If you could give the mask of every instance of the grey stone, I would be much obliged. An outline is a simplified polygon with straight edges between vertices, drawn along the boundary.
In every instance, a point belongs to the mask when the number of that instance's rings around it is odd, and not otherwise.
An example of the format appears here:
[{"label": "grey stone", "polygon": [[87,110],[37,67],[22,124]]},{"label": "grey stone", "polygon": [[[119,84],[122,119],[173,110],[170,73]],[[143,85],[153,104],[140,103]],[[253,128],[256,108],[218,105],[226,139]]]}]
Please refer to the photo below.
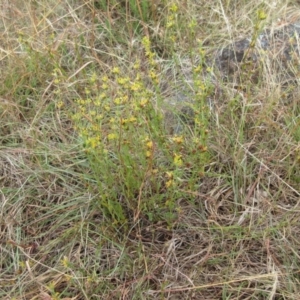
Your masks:
[{"label": "grey stone", "polygon": [[217,52],[215,62],[215,66],[222,76],[229,77],[236,72],[241,70],[241,66],[251,63],[253,68],[258,67],[260,62],[261,63],[268,61],[269,65],[275,68],[277,73],[279,70],[290,68],[289,75],[295,74],[293,67],[299,64],[300,54],[300,46],[299,42],[300,32],[300,22],[296,22],[296,23],[283,26],[278,28],[265,30],[256,37],[250,37],[239,40],[232,43]]}]

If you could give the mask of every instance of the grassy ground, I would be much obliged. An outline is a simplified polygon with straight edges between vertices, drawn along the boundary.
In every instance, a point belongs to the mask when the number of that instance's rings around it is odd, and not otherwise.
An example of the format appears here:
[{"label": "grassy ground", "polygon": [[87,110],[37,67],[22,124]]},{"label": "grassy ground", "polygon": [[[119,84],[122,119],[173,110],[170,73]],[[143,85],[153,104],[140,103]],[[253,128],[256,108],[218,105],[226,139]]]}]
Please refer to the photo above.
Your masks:
[{"label": "grassy ground", "polygon": [[237,82],[224,80],[214,65],[216,51],[232,41],[297,18],[298,1],[223,1],[188,0],[184,1],[97,1],[85,0],[37,1],[1,0],[0,5],[0,77],[0,262],[0,299],[298,299],[300,290],[299,234],[300,222],[300,149],[299,88],[297,84],[297,64],[293,64],[296,81],[287,85],[280,84],[281,77],[271,67],[266,56],[254,80],[250,69]]}]

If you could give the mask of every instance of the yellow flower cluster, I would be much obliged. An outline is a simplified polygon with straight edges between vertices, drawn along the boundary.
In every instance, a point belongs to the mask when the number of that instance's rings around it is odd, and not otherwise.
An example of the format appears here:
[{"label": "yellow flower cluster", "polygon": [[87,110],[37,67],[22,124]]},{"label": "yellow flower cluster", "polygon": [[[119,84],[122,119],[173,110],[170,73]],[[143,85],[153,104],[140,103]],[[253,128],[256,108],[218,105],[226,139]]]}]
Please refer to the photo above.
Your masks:
[{"label": "yellow flower cluster", "polygon": [[169,13],[167,19],[167,23],[166,27],[168,28],[171,28],[175,26],[176,24],[176,22],[178,7],[175,3],[172,3],[169,8]]},{"label": "yellow flower cluster", "polygon": [[154,149],[153,145],[153,141],[149,140],[149,139],[148,137],[145,141],[146,147],[146,158],[151,158],[153,155],[153,151]]},{"label": "yellow flower cluster", "polygon": [[166,188],[170,188],[174,183],[174,177],[173,172],[166,172],[166,175],[165,175],[167,179],[166,183],[165,184]]},{"label": "yellow flower cluster", "polygon": [[155,60],[155,56],[154,52],[151,51],[151,43],[148,37],[144,37],[142,40],[142,44],[145,50],[145,53],[149,63],[150,68],[148,72],[148,74],[155,86],[158,86],[159,80],[159,76],[157,71],[158,67],[158,66]]}]

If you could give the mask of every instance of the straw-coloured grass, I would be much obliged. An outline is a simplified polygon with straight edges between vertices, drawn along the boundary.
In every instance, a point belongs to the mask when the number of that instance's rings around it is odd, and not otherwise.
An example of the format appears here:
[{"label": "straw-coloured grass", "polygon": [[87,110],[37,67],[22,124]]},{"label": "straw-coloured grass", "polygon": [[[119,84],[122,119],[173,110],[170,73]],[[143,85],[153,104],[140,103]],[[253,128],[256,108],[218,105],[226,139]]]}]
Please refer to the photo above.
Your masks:
[{"label": "straw-coloured grass", "polygon": [[[292,36],[289,42],[296,46],[292,59],[285,63],[268,48],[261,50],[258,43],[260,35],[269,32],[275,43],[283,43],[271,34],[286,24],[297,24],[299,5],[296,1],[274,1],[270,4],[260,0],[244,1],[149,1],[145,0],[107,1],[23,1],[13,0],[0,3],[0,77],[0,223],[0,299],[297,299],[299,292],[299,261],[300,141],[298,69],[298,35]],[[232,44],[246,38],[250,41],[244,58],[233,65],[229,75],[220,63],[220,57]]]}]

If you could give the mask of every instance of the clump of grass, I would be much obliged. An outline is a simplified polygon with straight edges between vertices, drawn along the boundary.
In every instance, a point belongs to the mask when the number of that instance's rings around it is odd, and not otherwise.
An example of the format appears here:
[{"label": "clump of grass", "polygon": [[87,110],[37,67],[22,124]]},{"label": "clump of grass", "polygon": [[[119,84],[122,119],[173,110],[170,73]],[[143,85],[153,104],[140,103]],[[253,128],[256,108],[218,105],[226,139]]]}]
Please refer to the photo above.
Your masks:
[{"label": "clump of grass", "polygon": [[[274,69],[267,59],[268,51],[261,59],[259,80],[255,82],[248,70],[256,65],[245,65],[241,86],[236,87],[236,82],[226,82],[215,74],[214,65],[218,45],[222,48],[237,38],[249,36],[254,32],[259,8],[266,13],[268,26],[287,10],[287,2],[267,3],[260,0],[244,1],[162,1],[148,13],[153,1],[43,1],[27,2],[14,0],[1,3],[0,27],[4,31],[1,36],[0,167],[0,263],[0,298],[7,299],[183,299],[273,299],[277,298],[296,299],[299,294],[299,242],[297,238],[299,226],[299,101],[297,85],[290,81],[287,88],[280,81],[281,68]],[[294,63],[292,71],[298,71]]]}]

